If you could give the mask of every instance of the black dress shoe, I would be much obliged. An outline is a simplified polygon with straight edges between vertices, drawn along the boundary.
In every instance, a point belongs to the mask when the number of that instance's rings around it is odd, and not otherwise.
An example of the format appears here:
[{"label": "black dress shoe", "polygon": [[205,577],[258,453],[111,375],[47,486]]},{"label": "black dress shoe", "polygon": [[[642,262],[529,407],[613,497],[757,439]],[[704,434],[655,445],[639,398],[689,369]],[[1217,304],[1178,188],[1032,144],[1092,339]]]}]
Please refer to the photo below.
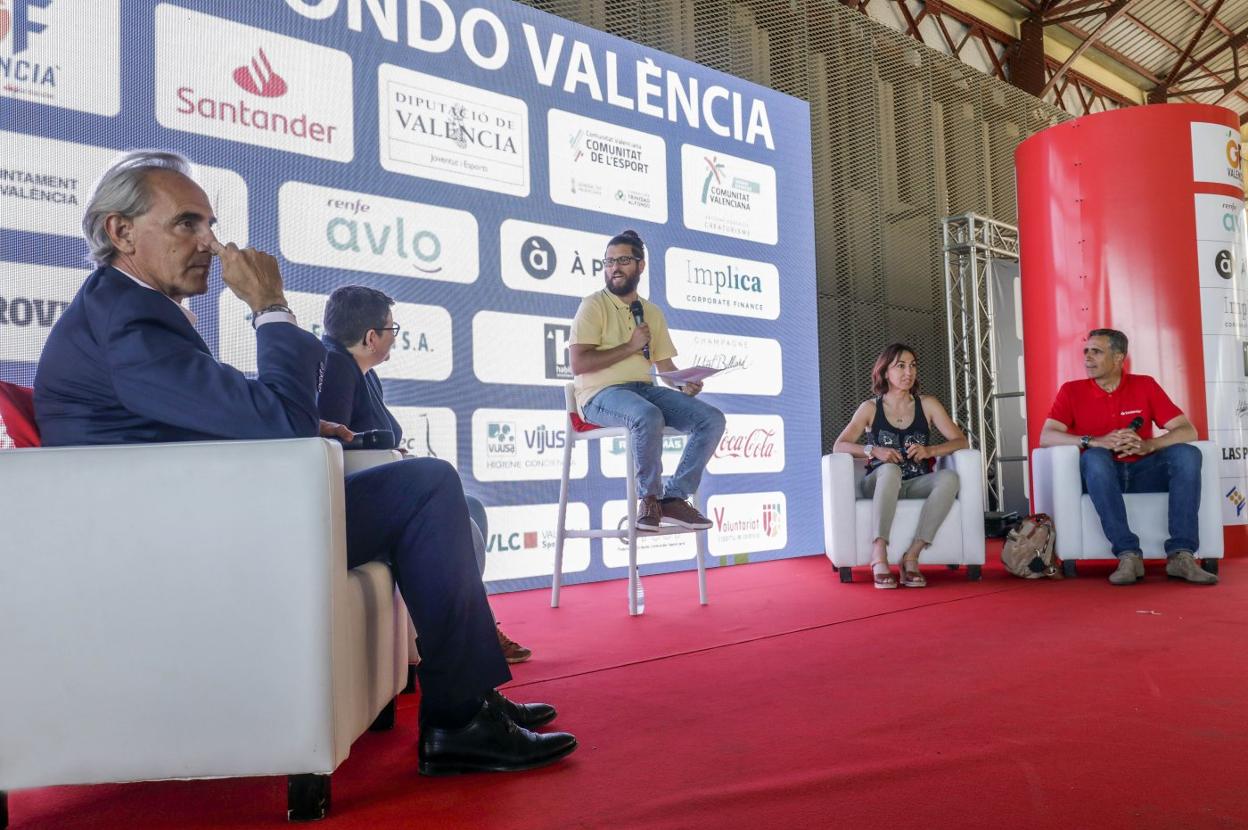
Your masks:
[{"label": "black dress shoe", "polygon": [[575,737],[569,733],[559,732],[539,734],[518,726],[498,704],[487,698],[475,717],[464,727],[457,729],[426,727],[421,730],[418,752],[418,771],[425,776],[446,775],[477,771],[517,771],[545,766],[570,754],[578,746]]},{"label": "black dress shoe", "polygon": [[557,715],[556,709],[552,705],[541,703],[519,704],[510,700],[496,690],[492,690],[486,697],[487,701],[503,710],[518,726],[531,730],[546,725],[555,719]]}]

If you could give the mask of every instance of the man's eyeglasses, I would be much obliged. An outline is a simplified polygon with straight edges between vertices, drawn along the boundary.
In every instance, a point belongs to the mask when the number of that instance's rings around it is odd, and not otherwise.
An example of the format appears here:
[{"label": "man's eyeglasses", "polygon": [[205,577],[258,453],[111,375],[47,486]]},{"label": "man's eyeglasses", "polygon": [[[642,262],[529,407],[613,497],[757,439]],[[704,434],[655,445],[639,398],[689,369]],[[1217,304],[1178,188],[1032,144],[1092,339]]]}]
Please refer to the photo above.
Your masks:
[{"label": "man's eyeglasses", "polygon": [[379,327],[372,329],[379,332],[386,331],[391,332],[396,338],[401,328],[399,324],[394,324],[386,327]]},{"label": "man's eyeglasses", "polygon": [[614,265],[626,266],[634,262],[640,262],[642,258],[626,255],[617,257],[604,257],[602,261],[605,267],[610,267]]}]

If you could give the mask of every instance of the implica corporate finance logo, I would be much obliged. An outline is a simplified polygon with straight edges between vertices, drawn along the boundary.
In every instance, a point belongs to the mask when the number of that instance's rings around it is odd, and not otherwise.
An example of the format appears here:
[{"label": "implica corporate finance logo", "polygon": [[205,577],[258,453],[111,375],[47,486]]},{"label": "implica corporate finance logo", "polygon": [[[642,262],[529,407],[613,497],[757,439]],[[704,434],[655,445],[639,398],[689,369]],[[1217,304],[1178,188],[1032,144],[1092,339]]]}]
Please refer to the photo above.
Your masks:
[{"label": "implica corporate finance logo", "polygon": [[310,265],[446,282],[473,283],[479,276],[478,225],[475,217],[467,211],[291,181],[279,190],[279,224],[282,253],[290,260]]},{"label": "implica corporate finance logo", "polygon": [[[165,127],[343,162],[354,158],[352,59],[347,53],[164,3],[156,11],[156,118]],[[187,61],[184,56],[201,53],[205,41],[221,52],[211,61]]]},{"label": "implica corporate finance logo", "polygon": [[775,320],[780,315],[780,281],[778,268],[773,264],[717,254],[672,247],[665,254],[666,289],[668,301],[673,307],[729,315]]},{"label": "implica corporate finance logo", "polygon": [[0,95],[97,114],[111,116],[119,112],[120,92],[120,31],[119,0],[99,0],[89,3],[66,0],[0,0]]}]

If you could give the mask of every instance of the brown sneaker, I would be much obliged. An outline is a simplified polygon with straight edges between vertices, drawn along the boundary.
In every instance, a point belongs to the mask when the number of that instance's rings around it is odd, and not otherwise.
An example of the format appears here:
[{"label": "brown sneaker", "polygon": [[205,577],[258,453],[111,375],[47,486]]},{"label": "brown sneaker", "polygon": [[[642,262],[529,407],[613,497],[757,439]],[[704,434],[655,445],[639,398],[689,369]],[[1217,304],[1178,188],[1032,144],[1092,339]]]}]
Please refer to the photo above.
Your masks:
[{"label": "brown sneaker", "polygon": [[496,628],[499,644],[507,663],[512,664],[525,662],[531,658],[532,654],[531,650],[522,646],[509,638],[505,633],[501,631],[501,627],[496,624]]},{"label": "brown sneaker", "polygon": [[657,497],[651,496],[646,496],[639,502],[636,520],[636,530],[650,532],[658,531],[663,523],[663,512]]},{"label": "brown sneaker", "polygon": [[674,498],[662,499],[661,506],[663,524],[670,525],[675,525],[691,529],[708,529],[712,526],[711,522],[688,502],[682,499]]},{"label": "brown sneaker", "polygon": [[1192,583],[1210,585],[1218,583],[1219,579],[1217,575],[1205,571],[1196,561],[1193,554],[1187,551],[1179,551],[1169,558],[1166,565],[1166,572],[1168,577],[1183,579]]}]

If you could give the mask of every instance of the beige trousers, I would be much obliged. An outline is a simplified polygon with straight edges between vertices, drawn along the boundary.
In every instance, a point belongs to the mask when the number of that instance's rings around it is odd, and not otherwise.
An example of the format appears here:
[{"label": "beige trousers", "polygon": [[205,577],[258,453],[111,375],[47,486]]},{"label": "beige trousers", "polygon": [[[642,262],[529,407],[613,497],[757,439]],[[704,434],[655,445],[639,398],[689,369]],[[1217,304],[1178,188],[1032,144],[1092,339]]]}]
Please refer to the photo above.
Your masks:
[{"label": "beige trousers", "polygon": [[900,466],[885,462],[865,477],[862,483],[862,495],[873,500],[872,516],[874,531],[873,539],[882,539],[888,543],[898,498],[924,498],[914,540],[930,544],[956,499],[959,487],[959,481],[956,472],[947,468],[902,481]]}]

